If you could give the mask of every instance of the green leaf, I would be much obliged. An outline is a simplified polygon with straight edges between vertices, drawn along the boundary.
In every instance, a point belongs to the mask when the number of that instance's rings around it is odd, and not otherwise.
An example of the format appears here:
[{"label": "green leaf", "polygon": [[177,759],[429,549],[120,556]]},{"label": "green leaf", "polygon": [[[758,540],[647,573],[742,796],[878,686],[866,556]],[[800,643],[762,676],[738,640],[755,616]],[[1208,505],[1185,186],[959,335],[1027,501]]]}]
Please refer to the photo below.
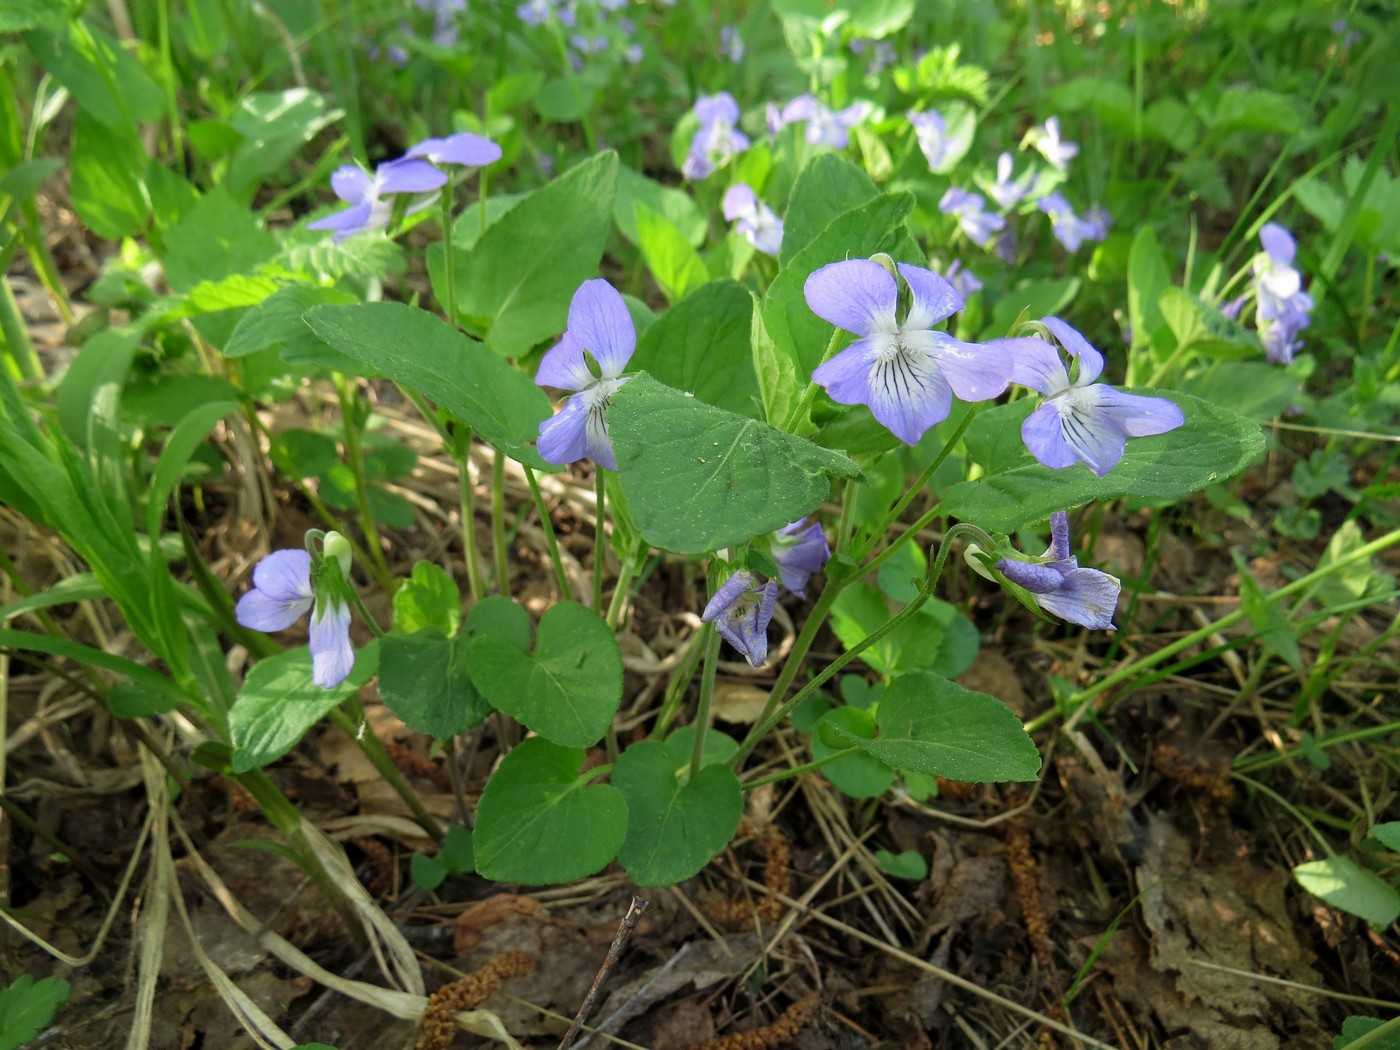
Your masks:
[{"label": "green leaf", "polygon": [[703,244],[708,226],[705,216],[689,195],[681,190],[661,184],[624,166],[619,169],[616,196],[613,207],[613,219],[624,238],[634,245],[640,245],[638,226],[634,209],[639,204],[664,217],[677,230],[688,245],[697,249]]},{"label": "green leaf", "polygon": [[53,157],[46,157],[20,163],[15,166],[0,179],[0,193],[18,200],[23,200],[33,196],[45,180],[56,171],[63,167],[63,161]]},{"label": "green leaf", "polygon": [[1263,649],[1281,658],[1294,670],[1301,673],[1303,669],[1302,658],[1296,633],[1289,621],[1282,602],[1268,602],[1264,591],[1249,572],[1241,554],[1235,550],[1234,555],[1240,578],[1240,595],[1242,607],[1256,633],[1258,642]]},{"label": "green leaf", "polygon": [[421,560],[414,565],[409,579],[405,580],[393,596],[394,627],[395,633],[412,634],[428,626],[436,627],[446,636],[456,635],[461,619],[461,595],[451,576],[437,564]]},{"label": "green leaf", "polygon": [[271,258],[277,249],[276,240],[255,215],[220,187],[214,187],[166,235],[166,254],[164,260],[167,280],[176,292],[188,292],[203,281],[216,281],[235,274],[250,274],[260,264]]},{"label": "green leaf", "polygon": [[[874,798],[883,795],[892,785],[896,775],[893,769],[872,754],[856,753],[828,762],[821,767],[821,772],[838,790],[852,798]],[[858,737],[868,741],[875,736],[875,720],[870,711],[850,706],[841,706],[825,712],[814,725],[809,743],[814,760],[821,761],[852,746],[851,737]]]},{"label": "green leaf", "polygon": [[[464,324],[485,340],[490,349],[503,356],[520,356],[541,341],[562,331],[566,327],[568,306],[581,282],[596,275],[609,232],[617,183],[618,157],[609,151],[585,161],[519,202],[495,223],[469,250],[457,251],[455,283],[459,312]],[[430,273],[440,302],[444,298],[441,252],[430,256]]]},{"label": "green leaf", "polygon": [[676,302],[704,284],[709,276],[703,260],[678,229],[663,215],[638,202],[634,207],[635,219],[639,246],[648,269],[669,302]]},{"label": "green leaf", "polygon": [[454,824],[449,828],[438,855],[452,874],[466,874],[475,870],[474,848],[473,837],[470,829],[460,824]]},{"label": "green leaf", "polygon": [[[949,677],[965,672],[977,653],[977,632],[971,622],[952,605],[933,599],[920,609],[917,615],[861,653],[860,659],[878,673],[888,676],[918,670],[931,670]],[[880,591],[866,583],[858,583],[844,588],[833,606],[832,628],[847,650],[851,649],[891,618],[890,606]]]},{"label": "green leaf", "polygon": [[895,678],[882,696],[876,716],[880,732],[874,741],[851,734],[849,741],[896,769],[973,783],[1035,780],[1041,765],[1040,753],[1014,713],[998,700],[928,672],[916,672]]},{"label": "green leaf", "polygon": [[24,35],[26,45],[37,62],[68,90],[82,111],[115,132],[131,133],[137,123],[159,119],[163,109],[163,96],[160,89],[135,59],[112,38],[84,21],[75,20],[58,30],[35,29]]},{"label": "green leaf", "polygon": [[1162,290],[1159,297],[1159,309],[1181,349],[1190,349],[1199,355],[1215,358],[1245,358],[1259,356],[1260,346],[1258,338],[1233,319],[1226,317],[1218,308],[1173,285]]},{"label": "green leaf", "polygon": [[1149,347],[1168,353],[1172,347],[1169,331],[1158,304],[1162,293],[1170,284],[1171,277],[1160,249],[1152,225],[1142,225],[1134,238],[1129,255],[1128,284],[1128,302],[1133,351]]},{"label": "green leaf", "polygon": [[[1184,394],[1173,393],[1168,397],[1183,409],[1185,425],[1163,435],[1129,439],[1123,459],[1102,479],[1081,463],[1061,471],[1043,467],[1026,452],[992,475],[951,486],[941,500],[941,511],[992,531],[1009,533],[1047,518],[1050,512],[1125,496],[1164,501],[1176,500],[1239,473],[1263,452],[1264,440],[1258,426],[1232,412]],[[973,427],[1003,427],[1008,443],[1037,403],[1031,398],[983,411]],[[1150,388],[1136,388],[1133,393],[1160,396],[1160,392]]]},{"label": "green leaf", "polygon": [[290,285],[279,289],[260,303],[250,308],[240,319],[222,350],[225,357],[240,358],[270,348],[277,348],[285,360],[291,355],[313,355],[324,350],[324,344],[309,327],[302,315],[314,307],[325,304],[349,305],[357,302],[354,296],[335,288],[306,285]]},{"label": "green leaf", "polygon": [[750,417],[761,413],[759,388],[751,350],[752,294],[736,281],[720,280],[703,285],[664,313],[642,335],[629,365],[632,370],[643,371],[669,386],[694,394],[700,401]]},{"label": "green leaf", "polygon": [[992,320],[984,332],[984,337],[998,338],[1008,336],[1012,326],[1024,311],[1031,320],[1058,314],[1070,303],[1078,292],[1081,282],[1076,276],[1045,281],[1023,282],[998,300],[993,310]]},{"label": "green leaf", "polygon": [[886,849],[877,849],[874,855],[876,860],[885,871],[894,877],[914,881],[922,881],[928,875],[928,864],[924,857],[916,850],[905,850],[897,855]]},{"label": "green leaf", "polygon": [[914,0],[857,0],[851,6],[852,13],[849,25],[854,36],[870,39],[882,39],[896,33],[907,25],[914,14],[915,6]]},{"label": "green leaf", "polygon": [[373,642],[357,651],[353,671],[343,682],[331,689],[325,689],[312,682],[312,663],[309,649],[301,647],[261,660],[249,672],[229,714],[231,741],[236,749],[232,763],[235,772],[245,772],[268,764],[283,756],[300,741],[305,732],[373,677],[378,665],[378,643]]},{"label": "green leaf", "polygon": [[6,988],[0,991],[0,1050],[12,1050],[35,1038],[41,1029],[49,1024],[60,1006],[67,1002],[71,993],[71,987],[67,981],[57,977],[48,977],[37,982],[28,974],[21,974]]},{"label": "green leaf", "polygon": [[1222,360],[1205,370],[1186,377],[1180,384],[1181,391],[1225,407],[1246,418],[1262,422],[1269,420],[1300,400],[1301,386],[1299,378],[1289,370],[1261,361],[1238,361]]},{"label": "green leaf", "polygon": [[512,458],[540,470],[555,472],[560,468],[544,462],[533,446],[541,422],[551,414],[547,396],[523,373],[426,311],[397,303],[382,302],[348,306],[317,306],[305,318],[317,335],[341,354],[427,397],[473,428],[482,439]]},{"label": "green leaf", "polygon": [[474,686],[468,656],[469,640],[466,636],[447,637],[437,626],[430,626],[411,634],[392,633],[381,639],[379,689],[384,703],[410,728],[438,739],[444,739],[466,731],[481,723],[493,710]]},{"label": "green leaf", "polygon": [[0,33],[13,33],[38,28],[57,28],[71,15],[66,3],[53,0],[5,0],[0,5]]},{"label": "green leaf", "polygon": [[249,199],[267,176],[283,171],[296,154],[322,130],[340,118],[342,111],[330,107],[324,96],[304,86],[276,92],[254,92],[242,98],[228,123],[243,139],[235,148],[225,180],[229,190],[241,199]]},{"label": "green leaf", "polygon": [[[1355,1044],[1375,1030],[1388,1023],[1378,1018],[1356,1015],[1343,1019],[1341,1034],[1333,1038],[1331,1045],[1334,1050],[1342,1050]],[[1400,1050],[1400,1032],[1393,1029],[1377,1040],[1371,1040],[1365,1044],[1366,1050]]]},{"label": "green leaf", "polygon": [[861,207],[880,195],[879,188],[864,171],[836,152],[820,153],[802,168],[793,187],[784,216],[783,238],[780,259],[783,267],[787,267],[798,253],[814,241],[830,223],[846,212]]},{"label": "green leaf", "polygon": [[1388,850],[1392,852],[1400,853],[1400,821],[1393,821],[1373,825],[1370,830],[1369,835],[1378,841]]},{"label": "green leaf", "polygon": [[447,866],[440,859],[415,852],[410,858],[410,877],[416,886],[427,891],[435,890],[444,882],[448,874]]},{"label": "green leaf", "polygon": [[1213,131],[1221,132],[1271,132],[1292,133],[1300,126],[1300,117],[1294,102],[1290,97],[1265,89],[1246,87],[1230,87],[1223,92],[1208,119]]},{"label": "green leaf", "polygon": [[82,221],[98,236],[114,240],[141,232],[150,220],[150,205],[143,179],[147,158],[138,140],[133,136],[115,132],[81,110],[74,119],[71,155],[71,191],[75,210]]},{"label": "green leaf", "polygon": [[1295,880],[1307,891],[1345,912],[1360,917],[1378,928],[1388,927],[1400,917],[1400,891],[1372,872],[1363,868],[1349,857],[1335,856],[1295,866],[1293,870]]},{"label": "green leaf", "polygon": [[630,745],[618,758],[610,778],[625,800],[628,815],[626,836],[618,858],[638,887],[669,886],[695,875],[732,840],[743,813],[743,792],[737,777],[723,761],[705,765],[694,779],[689,778],[691,733],[679,739],[675,733],[664,743],[651,739]]},{"label": "green leaf", "polygon": [[548,740],[568,746],[584,747],[597,742],[611,723],[622,699],[622,662],[614,634],[601,617],[580,603],[566,601],[552,607],[541,617],[533,654],[493,635],[479,638],[470,646],[469,659],[472,680],[491,705],[512,716]]},{"label": "green leaf", "polygon": [[607,416],[625,494],[635,525],[651,545],[677,553],[697,554],[741,543],[805,516],[830,495],[830,477],[856,477],[860,471],[849,459],[763,423],[704,404],[641,374],[625,385],[614,397]]},{"label": "green leaf", "polygon": [[477,872],[487,879],[531,885],[568,882],[593,874],[614,859],[627,833],[628,816],[626,803],[617,788],[607,784],[585,786],[587,778],[578,776],[585,756],[582,750],[562,747],[540,738],[528,738],[506,755],[484,790],[478,806],[474,840]]}]

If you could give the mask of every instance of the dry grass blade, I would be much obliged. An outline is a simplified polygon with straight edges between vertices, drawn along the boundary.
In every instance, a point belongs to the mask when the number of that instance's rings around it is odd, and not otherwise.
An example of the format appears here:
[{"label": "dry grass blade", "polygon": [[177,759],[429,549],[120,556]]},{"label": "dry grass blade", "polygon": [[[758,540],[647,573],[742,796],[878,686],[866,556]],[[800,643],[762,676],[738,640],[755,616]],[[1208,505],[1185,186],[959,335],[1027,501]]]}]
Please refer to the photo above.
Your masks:
[{"label": "dry grass blade", "polygon": [[[139,946],[138,982],[133,1020],[127,1043],[128,1050],[141,1050],[149,1045],[154,1001],[167,930],[171,897],[180,891],[172,871],[154,863],[148,876],[145,898],[150,904],[140,919],[138,940]],[[163,843],[168,852],[169,802],[164,769],[144,747],[140,754],[153,825],[154,848],[158,851]]]}]

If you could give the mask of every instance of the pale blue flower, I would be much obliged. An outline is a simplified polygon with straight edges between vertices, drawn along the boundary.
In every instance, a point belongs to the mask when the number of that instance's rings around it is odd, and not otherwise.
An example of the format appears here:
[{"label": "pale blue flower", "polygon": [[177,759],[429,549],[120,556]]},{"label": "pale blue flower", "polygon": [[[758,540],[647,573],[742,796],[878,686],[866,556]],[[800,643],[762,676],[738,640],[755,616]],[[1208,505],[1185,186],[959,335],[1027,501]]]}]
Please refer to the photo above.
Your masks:
[{"label": "pale blue flower", "polygon": [[719,28],[719,47],[720,55],[736,65],[742,62],[745,54],[745,45],[737,26],[725,25]]},{"label": "pale blue flower", "polygon": [[996,181],[986,185],[989,195],[1003,211],[1010,211],[1026,197],[1031,196],[1039,179],[1034,172],[1027,171],[1019,178],[1013,179],[1014,161],[1011,153],[1004,152],[999,155]]},{"label": "pale blue flower", "polygon": [[332,188],[338,198],[351,206],[307,225],[308,230],[334,230],[334,241],[339,242],[354,234],[386,227],[392,213],[393,203],[388,198],[395,194],[428,192],[439,189],[446,181],[446,176],[428,161],[416,158],[403,158],[378,165],[373,177],[356,165],[343,165],[331,175]]},{"label": "pale blue flower", "polygon": [[770,535],[772,557],[779,569],[783,585],[798,597],[804,597],[805,586],[813,574],[821,572],[831,556],[831,552],[819,523],[807,523],[805,518],[784,526]]},{"label": "pale blue flower", "polygon": [[781,111],[779,127],[805,121],[807,125],[805,136],[808,142],[815,144],[825,144],[836,150],[843,150],[848,143],[850,129],[862,122],[872,109],[868,103],[860,102],[834,111],[812,95],[803,95],[789,102]]},{"label": "pale blue flower", "polygon": [[350,612],[344,598],[329,589],[313,587],[311,554],[303,549],[286,549],[272,552],[259,561],[253,572],[254,588],[239,599],[235,611],[237,622],[253,630],[272,632],[284,630],[310,609],[309,647],[313,664],[313,683],[324,688],[332,688],[344,680],[353,668],[354,656],[349,636]]},{"label": "pale blue flower", "polygon": [[776,257],[780,252],[784,230],[783,221],[770,207],[759,199],[750,186],[741,183],[731,186],[724,196],[722,206],[726,220],[737,223],[736,230],[760,252]]},{"label": "pale blue flower", "polygon": [[1030,136],[1034,147],[1053,166],[1062,172],[1066,170],[1068,162],[1078,154],[1079,148],[1078,144],[1061,139],[1058,117],[1049,117],[1043,126],[1033,129]]},{"label": "pale blue flower", "polygon": [[1049,216],[1054,236],[1067,251],[1077,251],[1085,241],[1102,241],[1107,235],[1107,230],[1111,220],[1102,209],[1093,209],[1083,217],[1079,217],[1061,193],[1054,191],[1037,200],[1037,208]]},{"label": "pale blue flower", "polygon": [[1023,422],[1022,437],[1031,454],[1046,467],[1062,469],[1081,461],[1102,478],[1122,459],[1127,438],[1163,434],[1184,424],[1182,409],[1168,399],[1126,393],[1096,382],[1103,370],[1103,356],[1076,330],[1057,317],[1046,317],[1040,321],[1079,367],[1073,380],[1055,345],[1040,338],[1026,337],[992,340],[988,343],[1008,350],[1013,360],[1012,382],[1035,390],[1044,395],[1039,407]]},{"label": "pale blue flower", "polygon": [[740,115],[738,104],[728,92],[721,92],[715,95],[698,98],[694,110],[700,124],[692,139],[690,149],[682,167],[683,174],[689,179],[696,180],[704,178],[738,154],[749,148],[750,139],[737,128]]},{"label": "pale blue flower", "polygon": [[1006,224],[1004,216],[985,211],[985,198],[980,194],[954,187],[946,191],[939,204],[940,211],[956,216],[963,233],[974,243],[984,248],[994,234],[1004,229]]},{"label": "pale blue flower", "polygon": [[1293,265],[1296,254],[1296,243],[1287,229],[1278,224],[1268,223],[1259,232],[1264,251],[1255,255],[1252,263],[1257,300],[1255,322],[1268,359],[1274,363],[1289,364],[1303,344],[1296,336],[1310,324],[1310,316],[1315,304],[1313,299],[1302,287],[1301,274]]},{"label": "pale blue flower", "polygon": [[965,267],[960,259],[955,259],[950,263],[943,276],[965,300],[984,288],[983,282],[969,269]]},{"label": "pale blue flower", "polygon": [[1112,621],[1121,587],[1118,578],[1099,570],[1080,567],[1071,550],[1067,512],[1060,511],[1050,514],[1051,545],[1039,563],[1007,559],[998,560],[996,567],[1008,580],[1029,592],[1033,600],[1044,610],[1064,620],[1095,630],[1116,629]]},{"label": "pale blue flower", "polygon": [[[636,346],[635,328],[622,296],[604,279],[585,280],[575,294],[569,308],[568,327],[558,343],[544,355],[534,381],[538,384],[573,392],[561,411],[541,423],[537,445],[540,456],[548,462],[561,465],[589,457],[606,469],[616,470],[616,463],[604,415],[613,395],[629,379],[622,374]],[[589,365],[590,354],[597,367],[596,373]]]},{"label": "pale blue flower", "polygon": [[901,263],[897,268],[909,291],[907,313],[899,317],[900,287],[892,273],[875,260],[859,259],[831,263],[808,276],[804,290],[807,304],[820,318],[861,337],[814,371],[813,378],[839,404],[867,404],[875,418],[905,443],[915,445],[926,431],[950,414],[953,394],[966,401],[988,400],[1004,393],[1013,372],[1010,354],[998,347],[963,342],[932,328],[962,307],[963,299],[948,282],[928,269]]},{"label": "pale blue flower", "polygon": [[502,155],[501,147],[486,137],[467,132],[460,132],[444,138],[429,138],[418,143],[408,150],[405,157],[425,159],[436,165],[449,165],[471,167],[484,167],[500,159]]},{"label": "pale blue flower", "polygon": [[752,667],[759,668],[766,662],[767,646],[767,629],[772,617],[777,595],[778,582],[770,580],[760,585],[748,570],[737,570],[712,596],[701,616],[702,622],[713,622],[722,637],[744,656]]},{"label": "pale blue flower", "polygon": [[906,115],[915,132],[917,144],[925,157],[930,169],[936,171],[944,164],[950,145],[947,135],[947,122],[941,113],[936,110],[925,111],[909,110]]}]

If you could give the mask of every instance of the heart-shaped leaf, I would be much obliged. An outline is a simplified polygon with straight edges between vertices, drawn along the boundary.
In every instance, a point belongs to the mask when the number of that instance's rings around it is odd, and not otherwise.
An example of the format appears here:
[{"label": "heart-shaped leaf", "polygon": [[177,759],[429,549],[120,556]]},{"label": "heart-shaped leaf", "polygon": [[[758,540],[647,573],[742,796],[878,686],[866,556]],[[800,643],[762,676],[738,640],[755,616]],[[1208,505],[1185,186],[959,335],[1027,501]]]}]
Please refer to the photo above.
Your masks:
[{"label": "heart-shaped leaf", "polygon": [[618,857],[637,886],[668,886],[693,876],[732,840],[743,813],[743,795],[739,780],[722,759],[705,765],[693,780],[689,776],[693,732],[673,734],[666,742],[644,741],[631,745],[619,756],[612,773],[612,781],[628,803],[628,829]]},{"label": "heart-shaped leaf", "polygon": [[585,747],[596,742],[609,727],[621,701],[623,668],[616,638],[603,619],[581,604],[569,601],[551,607],[540,620],[534,653],[526,652],[500,637],[484,636],[473,641],[467,654],[472,680],[491,705],[512,716],[547,739],[566,746]]},{"label": "heart-shaped leaf", "polygon": [[879,737],[869,741],[853,733],[845,734],[851,745],[860,747],[895,769],[975,783],[1034,780],[1042,762],[1035,744],[1012,711],[993,697],[969,690],[933,673],[916,672],[897,677],[882,695],[877,714]]},{"label": "heart-shaped leaf", "polygon": [[474,840],[476,870],[487,879],[533,885],[573,881],[598,871],[615,857],[627,833],[628,808],[619,789],[607,784],[586,786],[587,778],[578,776],[585,756],[584,750],[561,747],[540,738],[529,738],[505,757],[483,792],[478,806]]}]

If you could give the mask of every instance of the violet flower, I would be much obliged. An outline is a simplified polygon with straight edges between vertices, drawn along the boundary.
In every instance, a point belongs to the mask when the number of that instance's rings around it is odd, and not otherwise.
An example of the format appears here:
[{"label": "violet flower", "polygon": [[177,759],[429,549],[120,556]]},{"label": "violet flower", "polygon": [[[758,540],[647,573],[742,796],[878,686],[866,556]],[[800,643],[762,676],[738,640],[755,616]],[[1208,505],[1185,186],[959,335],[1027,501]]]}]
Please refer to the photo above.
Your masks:
[{"label": "violet flower", "polygon": [[1036,207],[1050,217],[1054,236],[1068,252],[1077,251],[1085,241],[1101,241],[1106,238],[1111,221],[1106,212],[1099,208],[1093,209],[1082,218],[1078,216],[1063,195],[1056,191],[1038,199]]},{"label": "violet flower", "polygon": [[759,251],[774,257],[780,252],[784,229],[783,221],[772,209],[758,198],[750,186],[740,183],[729,188],[723,199],[722,206],[726,220],[737,223],[736,230]]},{"label": "violet flower", "polygon": [[[556,465],[571,463],[587,456],[606,469],[617,470],[604,414],[614,393],[628,380],[622,374],[636,346],[635,328],[622,296],[604,279],[585,280],[573,296],[568,315],[568,327],[557,344],[544,355],[534,382],[573,392],[561,411],[540,424],[537,448],[542,458]],[[591,355],[598,369],[595,374],[586,355]]]},{"label": "violet flower", "polygon": [[1061,136],[1058,117],[1049,117],[1043,126],[1032,129],[1031,136],[1033,146],[1053,166],[1062,172],[1066,170],[1068,162],[1078,154],[1079,146],[1075,143],[1063,140]]},{"label": "violet flower", "polygon": [[782,527],[770,535],[772,557],[779,569],[783,586],[799,597],[805,597],[804,589],[811,576],[822,571],[831,556],[831,552],[819,523],[813,522],[808,524],[805,518]]},{"label": "violet flower", "polygon": [[914,129],[917,143],[926,160],[931,171],[938,171],[946,159],[950,144],[947,137],[947,121],[940,112],[933,110],[925,112],[910,110],[905,115]]},{"label": "violet flower", "polygon": [[1078,365],[1074,380],[1054,344],[1033,336],[993,340],[987,345],[1000,345],[1010,352],[1014,363],[1011,381],[1042,393],[1042,402],[1022,424],[1022,437],[1029,451],[1042,465],[1059,470],[1081,461],[1102,478],[1122,459],[1127,438],[1162,434],[1184,424],[1184,414],[1176,404],[1164,398],[1129,394],[1096,382],[1103,369],[1103,356],[1076,330],[1057,317],[1046,317],[1040,321]]},{"label": "violet flower", "polygon": [[737,570],[713,595],[702,613],[702,622],[714,622],[717,631],[755,668],[761,668],[766,661],[767,649],[767,629],[772,617],[777,595],[778,582],[770,580],[763,584],[758,583],[748,570]]},{"label": "violet flower", "polygon": [[1033,600],[1044,610],[1064,620],[1095,630],[1116,629],[1112,620],[1121,586],[1117,578],[1099,570],[1081,567],[1071,551],[1067,512],[1061,511],[1050,514],[1051,546],[1040,563],[1002,558],[995,566],[1008,580],[1029,592]]},{"label": "violet flower", "polygon": [[338,243],[354,234],[386,227],[393,210],[393,202],[384,198],[395,194],[429,192],[439,189],[446,181],[446,176],[428,161],[416,158],[402,158],[378,165],[373,177],[356,165],[343,165],[331,175],[331,184],[336,196],[351,206],[307,225],[307,229],[335,231],[333,240]]},{"label": "violet flower", "polygon": [[1296,242],[1287,229],[1278,224],[1268,223],[1259,232],[1264,251],[1255,255],[1252,265],[1257,299],[1255,321],[1268,361],[1288,365],[1303,344],[1297,337],[1299,332],[1310,324],[1310,314],[1315,304],[1311,296],[1302,289],[1302,277],[1293,265],[1296,254]]},{"label": "violet flower", "polygon": [[783,109],[779,118],[779,127],[792,123],[805,121],[807,125],[805,136],[808,142],[815,144],[825,144],[836,150],[843,150],[848,145],[850,129],[863,121],[870,111],[869,103],[859,102],[835,112],[812,95],[803,95],[789,102]]},{"label": "violet flower", "polygon": [[500,159],[502,155],[501,147],[488,138],[468,132],[461,132],[442,138],[428,138],[411,147],[405,156],[409,158],[422,158],[436,165],[458,165],[468,167],[484,167]]},{"label": "violet flower", "polygon": [[926,431],[950,414],[953,393],[967,402],[996,398],[1005,390],[1012,375],[1012,357],[1001,348],[963,342],[932,328],[962,307],[963,299],[948,282],[928,269],[901,263],[897,268],[910,293],[907,314],[898,317],[900,287],[891,271],[870,258],[831,263],[810,275],[803,288],[808,306],[824,320],[861,337],[814,371],[813,378],[839,404],[867,404],[877,420],[908,445],[916,444]]},{"label": "violet flower", "polygon": [[693,137],[689,152],[682,166],[682,172],[689,179],[696,180],[704,178],[738,154],[749,148],[750,139],[736,128],[741,114],[737,102],[727,91],[711,96],[703,96],[697,100],[694,109],[700,125]]},{"label": "violet flower", "polygon": [[1032,193],[1039,178],[1032,172],[1026,172],[1018,179],[1013,179],[1014,162],[1011,152],[1002,152],[998,158],[996,181],[986,185],[989,195],[1003,211],[1009,211]]},{"label": "violet flower", "polygon": [[[304,549],[286,549],[272,552],[258,562],[253,571],[254,588],[240,597],[235,610],[236,622],[253,630],[272,632],[286,629],[310,609],[309,646],[313,664],[312,682],[324,688],[332,688],[344,680],[353,668],[354,656],[349,635],[350,613],[346,600],[336,592],[333,584],[314,585],[312,577],[312,555]],[[326,552],[340,561],[343,576],[348,569],[349,551],[344,539],[334,532],[326,534],[325,545]]]},{"label": "violet flower", "polygon": [[939,204],[940,211],[956,216],[963,233],[974,243],[984,248],[994,234],[1004,229],[1006,222],[1003,216],[985,211],[985,198],[980,194],[954,187],[946,191]]},{"label": "violet flower", "polygon": [[960,259],[954,259],[947,268],[943,276],[964,300],[983,289],[984,284],[971,270],[965,267]]},{"label": "violet flower", "polygon": [[737,26],[730,25],[720,26],[719,35],[719,52],[722,57],[735,64],[742,63],[745,52],[745,45]]}]

